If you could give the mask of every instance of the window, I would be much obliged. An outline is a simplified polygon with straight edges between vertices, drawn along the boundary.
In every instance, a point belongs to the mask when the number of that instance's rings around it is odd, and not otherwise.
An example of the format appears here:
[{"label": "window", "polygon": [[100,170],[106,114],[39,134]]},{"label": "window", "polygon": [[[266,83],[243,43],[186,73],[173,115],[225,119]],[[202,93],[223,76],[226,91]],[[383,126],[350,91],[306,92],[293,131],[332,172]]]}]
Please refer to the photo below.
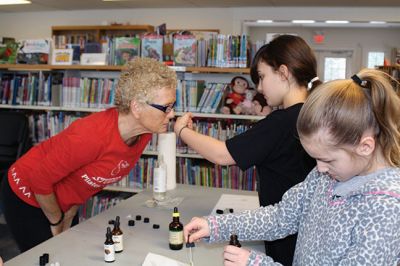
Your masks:
[{"label": "window", "polygon": [[347,62],[346,58],[338,57],[325,57],[324,68],[324,82],[337,79],[345,79],[346,77],[346,66]]},{"label": "window", "polygon": [[376,66],[380,66],[384,65],[384,52],[369,52],[368,55],[368,68],[375,68]]}]

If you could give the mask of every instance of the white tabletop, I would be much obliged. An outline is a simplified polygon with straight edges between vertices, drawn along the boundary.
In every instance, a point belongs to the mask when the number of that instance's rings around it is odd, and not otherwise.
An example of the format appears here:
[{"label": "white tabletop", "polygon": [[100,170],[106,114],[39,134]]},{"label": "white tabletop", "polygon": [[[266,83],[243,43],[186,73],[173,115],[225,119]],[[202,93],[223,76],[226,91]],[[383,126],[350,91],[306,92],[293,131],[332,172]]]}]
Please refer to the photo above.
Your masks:
[{"label": "white tabletop", "polygon": [[[171,210],[152,208],[147,207],[144,203],[152,197],[151,191],[144,191],[120,203],[116,206],[98,215],[43,243],[5,263],[6,266],[39,265],[39,257],[44,253],[50,253],[50,263],[59,262],[61,266],[71,265],[75,266],[86,265],[110,265],[104,262],[103,245],[105,238],[106,228],[110,219],[114,219],[118,214],[121,218],[121,228],[124,234],[124,252],[116,254],[116,260],[112,265],[141,265],[148,252],[160,254],[189,264],[188,256],[189,252],[184,246],[182,250],[176,251],[170,250],[168,244],[169,231],[168,226],[172,219],[172,214]],[[205,216],[210,214],[222,194],[257,195],[256,192],[200,187],[201,186],[178,185],[177,189],[168,192],[170,197],[184,197],[183,201],[178,205],[181,223],[185,224],[194,216]],[[196,266],[203,265],[211,266],[223,264],[222,254],[223,248],[227,243],[211,244],[200,242],[193,250],[193,261]],[[243,247],[263,251],[264,247],[262,242],[242,242]],[[135,221],[135,227],[128,227],[129,214],[134,220],[136,215],[142,215],[142,221]],[[150,218],[150,223],[143,223],[144,216]],[[159,224],[161,229],[153,229],[153,224]]]}]

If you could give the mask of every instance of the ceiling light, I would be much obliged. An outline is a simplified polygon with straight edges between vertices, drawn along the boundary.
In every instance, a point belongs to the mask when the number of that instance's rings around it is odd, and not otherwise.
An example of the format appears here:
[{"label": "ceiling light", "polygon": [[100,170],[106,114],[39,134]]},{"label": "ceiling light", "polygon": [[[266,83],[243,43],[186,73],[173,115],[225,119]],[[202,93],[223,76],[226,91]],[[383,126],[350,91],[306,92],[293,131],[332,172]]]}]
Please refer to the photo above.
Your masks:
[{"label": "ceiling light", "polygon": [[386,22],[384,21],[371,21],[368,23],[373,24],[386,24]]},{"label": "ceiling light", "polygon": [[31,4],[31,1],[27,0],[0,0],[0,5],[10,5],[25,4]]},{"label": "ceiling light", "polygon": [[273,23],[273,20],[257,20],[257,23]]},{"label": "ceiling light", "polygon": [[326,21],[325,22],[325,23],[332,24],[346,24],[350,22],[346,20],[328,20]]},{"label": "ceiling light", "polygon": [[299,24],[304,24],[315,23],[315,20],[292,20],[292,23]]}]

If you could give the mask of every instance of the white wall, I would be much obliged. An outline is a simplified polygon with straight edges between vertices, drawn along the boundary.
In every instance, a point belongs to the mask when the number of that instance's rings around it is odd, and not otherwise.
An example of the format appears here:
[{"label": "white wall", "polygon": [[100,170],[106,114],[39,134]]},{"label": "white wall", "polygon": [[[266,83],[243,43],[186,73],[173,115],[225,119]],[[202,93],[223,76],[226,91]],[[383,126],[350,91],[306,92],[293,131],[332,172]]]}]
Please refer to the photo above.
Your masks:
[{"label": "white wall", "polygon": [[[301,8],[289,7],[255,7],[247,8],[197,8],[137,9],[95,10],[46,12],[0,13],[0,36],[10,36],[18,39],[51,37],[51,25],[97,25],[107,22],[112,22],[136,24],[148,24],[156,26],[166,22],[168,28],[179,29],[219,29],[224,34],[239,34],[246,31],[252,40],[264,39],[267,31],[275,32],[285,30],[284,28],[248,28],[243,25],[245,21],[264,19],[280,20],[305,19],[325,20],[330,19],[347,19],[353,21],[359,21],[382,20],[394,22],[400,22],[400,7],[388,8],[367,8],[363,7],[353,8],[346,7],[340,8],[305,7]],[[365,64],[365,52],[371,48],[388,51],[393,47],[400,47],[400,28],[392,29],[324,29],[326,36],[326,44],[314,48],[341,49],[353,49],[355,53],[353,66],[356,70]],[[310,43],[312,34],[315,29],[299,28],[295,30]]]},{"label": "white wall", "polygon": [[[293,27],[250,27],[248,30],[248,34],[255,40],[261,40],[265,39],[267,33],[274,33],[278,32],[287,33],[295,33],[302,37],[315,50],[349,50],[353,51],[353,60],[352,69],[356,70],[367,65],[367,57],[369,51],[378,51],[385,52],[386,58],[390,60],[392,48],[395,47],[400,47],[400,28],[385,29],[381,28],[315,28]],[[314,44],[313,37],[315,31],[322,31],[325,36],[325,40],[324,44]]]},{"label": "white wall", "polygon": [[327,8],[309,7],[305,8],[283,7],[277,8],[268,7],[249,8],[183,8],[179,9],[175,8],[165,9],[129,9],[107,10],[90,10],[74,11],[42,12],[8,13],[0,13],[0,36],[10,36],[18,38],[37,38],[50,37],[52,25],[96,25],[106,21],[135,24],[145,24],[158,25],[166,22],[168,28],[203,28],[220,29],[222,33],[229,34],[236,34],[242,32],[242,22],[247,20],[266,19],[291,20],[292,19],[315,19],[319,20],[332,19],[348,19],[356,21],[381,20],[395,21],[400,22],[400,8],[380,8],[376,7],[372,8]]}]

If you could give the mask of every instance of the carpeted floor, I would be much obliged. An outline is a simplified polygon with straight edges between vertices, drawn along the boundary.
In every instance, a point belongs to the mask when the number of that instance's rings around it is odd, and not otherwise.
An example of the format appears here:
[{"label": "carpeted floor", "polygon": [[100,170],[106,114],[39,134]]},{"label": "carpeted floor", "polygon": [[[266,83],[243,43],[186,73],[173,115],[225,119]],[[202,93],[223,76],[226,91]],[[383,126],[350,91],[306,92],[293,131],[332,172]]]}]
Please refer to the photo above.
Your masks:
[{"label": "carpeted floor", "polygon": [[8,228],[4,221],[4,218],[0,216],[0,255],[2,258],[4,262],[11,259],[16,256],[20,254],[20,252],[13,238],[10,233]]}]

